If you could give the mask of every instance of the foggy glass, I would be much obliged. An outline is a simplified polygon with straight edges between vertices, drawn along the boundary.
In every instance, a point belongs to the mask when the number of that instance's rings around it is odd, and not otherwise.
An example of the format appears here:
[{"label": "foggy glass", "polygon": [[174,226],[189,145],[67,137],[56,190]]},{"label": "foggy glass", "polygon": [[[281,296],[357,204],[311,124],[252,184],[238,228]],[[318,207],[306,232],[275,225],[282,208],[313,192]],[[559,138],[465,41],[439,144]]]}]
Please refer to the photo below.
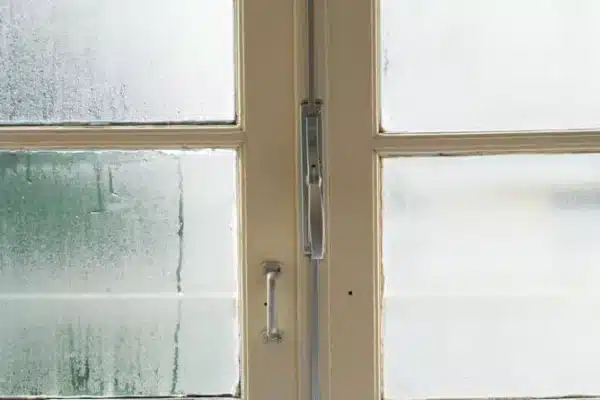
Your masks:
[{"label": "foggy glass", "polygon": [[87,395],[100,396],[234,393],[238,379],[237,258],[236,155],[234,151],[198,151],[0,152],[0,371],[0,396],[32,395]]},{"label": "foggy glass", "polygon": [[0,124],[39,123],[122,123],[234,121],[236,116],[235,103],[235,78],[234,1],[228,0],[0,0]]},{"label": "foggy glass", "polygon": [[600,368],[600,324],[596,317],[599,305],[600,266],[600,155],[507,155],[479,157],[420,157],[385,159],[383,163],[383,263],[384,274],[383,335],[384,389],[386,399],[559,396],[577,394],[597,394],[600,390],[597,372]]},{"label": "foggy glass", "polygon": [[382,126],[387,133],[418,132],[581,129],[596,129],[600,127],[600,48],[600,1],[591,0],[381,0],[381,82]]}]

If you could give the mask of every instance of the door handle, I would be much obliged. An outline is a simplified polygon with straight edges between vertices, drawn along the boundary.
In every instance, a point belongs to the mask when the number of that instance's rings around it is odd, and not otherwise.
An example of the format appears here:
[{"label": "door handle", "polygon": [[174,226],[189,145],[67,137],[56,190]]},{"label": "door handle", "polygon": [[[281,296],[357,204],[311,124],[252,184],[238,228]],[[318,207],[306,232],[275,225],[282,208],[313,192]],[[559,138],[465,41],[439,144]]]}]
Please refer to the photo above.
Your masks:
[{"label": "door handle", "polygon": [[266,280],[266,327],[263,333],[263,339],[265,343],[274,342],[279,343],[283,341],[283,331],[279,328],[277,318],[277,296],[276,285],[278,278],[281,273],[281,263],[274,261],[267,261],[263,263],[263,269]]}]

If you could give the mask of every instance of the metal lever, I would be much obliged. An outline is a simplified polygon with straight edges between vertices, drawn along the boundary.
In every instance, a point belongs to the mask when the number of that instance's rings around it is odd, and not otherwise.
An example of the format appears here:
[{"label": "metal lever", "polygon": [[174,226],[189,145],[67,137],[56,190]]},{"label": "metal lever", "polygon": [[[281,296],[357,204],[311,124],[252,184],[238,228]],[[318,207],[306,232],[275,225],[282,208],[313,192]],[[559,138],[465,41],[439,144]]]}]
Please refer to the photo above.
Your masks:
[{"label": "metal lever", "polygon": [[304,179],[302,190],[303,196],[304,245],[305,253],[315,260],[323,259],[325,246],[324,239],[324,217],[322,164],[321,111],[322,103],[318,99],[312,103],[307,101],[302,104],[302,152],[302,172]]},{"label": "metal lever", "polygon": [[281,272],[281,263],[274,261],[268,261],[263,263],[263,267],[266,278],[267,291],[266,312],[266,328],[263,334],[264,343],[275,342],[280,343],[283,339],[283,332],[278,328],[276,312],[276,282],[278,277]]}]

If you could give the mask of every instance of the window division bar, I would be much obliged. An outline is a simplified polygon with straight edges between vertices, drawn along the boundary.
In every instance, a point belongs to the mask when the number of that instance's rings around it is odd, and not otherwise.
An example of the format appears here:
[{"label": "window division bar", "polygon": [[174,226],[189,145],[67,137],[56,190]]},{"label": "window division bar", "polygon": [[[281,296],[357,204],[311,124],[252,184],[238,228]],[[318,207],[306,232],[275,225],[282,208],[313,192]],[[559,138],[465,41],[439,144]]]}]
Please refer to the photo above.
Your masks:
[{"label": "window division bar", "polygon": [[58,128],[42,127],[38,128],[28,127],[8,128],[0,127],[0,149],[27,150],[80,150],[84,149],[95,150],[106,149],[133,150],[223,148],[239,148],[244,143],[245,133],[238,127],[194,127],[190,126],[168,127],[90,127],[86,128],[62,127]]},{"label": "window division bar", "polygon": [[589,153],[600,152],[600,131],[574,131],[520,132],[461,133],[415,134],[395,134],[377,135],[373,137],[373,148],[380,156],[387,157],[391,156],[432,155],[444,156],[518,154],[531,153]]}]

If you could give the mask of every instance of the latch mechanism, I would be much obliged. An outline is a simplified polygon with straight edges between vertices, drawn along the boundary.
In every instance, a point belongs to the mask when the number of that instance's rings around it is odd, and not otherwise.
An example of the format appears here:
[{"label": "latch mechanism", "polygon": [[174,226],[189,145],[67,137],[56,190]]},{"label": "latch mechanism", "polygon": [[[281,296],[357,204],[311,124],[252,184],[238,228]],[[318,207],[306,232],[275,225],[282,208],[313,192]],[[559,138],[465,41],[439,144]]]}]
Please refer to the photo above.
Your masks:
[{"label": "latch mechanism", "polygon": [[302,103],[302,166],[301,171],[303,179],[302,184],[302,199],[304,248],[305,254],[310,256],[314,261],[323,259],[325,246],[324,239],[324,213],[323,190],[322,136],[322,103],[319,99],[313,101],[306,101]]},{"label": "latch mechanism", "polygon": [[320,369],[320,309],[319,282],[320,270],[319,266],[325,255],[325,215],[324,192],[323,109],[323,102],[318,99],[316,71],[317,67],[316,58],[317,54],[315,42],[315,22],[316,14],[314,0],[306,0],[307,54],[306,82],[307,86],[307,100],[301,104],[302,125],[301,130],[301,162],[302,184],[301,191],[303,231],[303,249],[306,256],[310,257],[311,263],[308,276],[311,290],[310,303],[310,374],[311,400],[321,400]]}]

